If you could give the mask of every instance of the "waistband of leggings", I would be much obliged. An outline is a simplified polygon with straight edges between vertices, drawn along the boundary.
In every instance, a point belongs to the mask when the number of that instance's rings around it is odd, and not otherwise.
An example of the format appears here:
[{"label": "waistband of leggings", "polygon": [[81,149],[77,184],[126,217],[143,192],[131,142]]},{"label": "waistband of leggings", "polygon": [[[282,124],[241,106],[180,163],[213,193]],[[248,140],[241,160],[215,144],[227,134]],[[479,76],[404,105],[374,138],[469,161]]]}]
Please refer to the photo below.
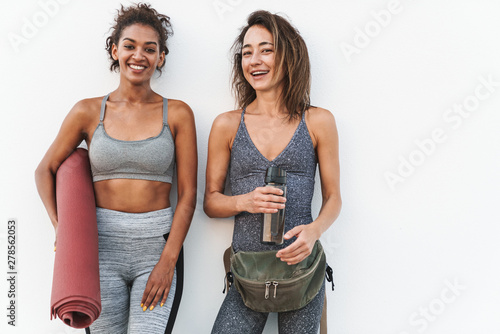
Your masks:
[{"label": "waistband of leggings", "polygon": [[97,207],[96,211],[98,230],[100,236],[106,235],[137,238],[152,237],[162,236],[170,231],[173,215],[173,210],[171,207],[154,211],[139,213],[133,213],[113,210]]}]

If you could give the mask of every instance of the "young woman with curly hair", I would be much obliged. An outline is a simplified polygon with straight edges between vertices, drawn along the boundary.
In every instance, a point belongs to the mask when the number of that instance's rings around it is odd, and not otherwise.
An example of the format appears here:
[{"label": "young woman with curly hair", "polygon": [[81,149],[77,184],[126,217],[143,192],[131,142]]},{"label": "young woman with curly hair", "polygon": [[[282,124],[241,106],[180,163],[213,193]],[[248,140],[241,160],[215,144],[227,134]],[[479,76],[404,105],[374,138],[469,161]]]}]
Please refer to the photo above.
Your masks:
[{"label": "young woman with curly hair", "polygon": [[[164,98],[151,89],[151,77],[163,68],[168,51],[167,40],[172,33],[170,19],[144,3],[119,9],[112,31],[106,42],[112,70],[118,71],[120,76],[119,87],[105,96],[81,100],[74,106],[65,119],[57,136],[40,163],[35,173],[38,190],[57,234],[58,219],[56,210],[55,177],[58,167],[84,139],[87,143],[96,199],[99,240],[99,257],[102,309],[100,317],[87,329],[87,333],[155,333],[171,333],[182,291],[182,246],[190,225],[196,202],[197,155],[194,116],[192,110],[182,101]],[[174,169],[177,175],[177,205],[174,213],[171,207],[170,198]]]}]

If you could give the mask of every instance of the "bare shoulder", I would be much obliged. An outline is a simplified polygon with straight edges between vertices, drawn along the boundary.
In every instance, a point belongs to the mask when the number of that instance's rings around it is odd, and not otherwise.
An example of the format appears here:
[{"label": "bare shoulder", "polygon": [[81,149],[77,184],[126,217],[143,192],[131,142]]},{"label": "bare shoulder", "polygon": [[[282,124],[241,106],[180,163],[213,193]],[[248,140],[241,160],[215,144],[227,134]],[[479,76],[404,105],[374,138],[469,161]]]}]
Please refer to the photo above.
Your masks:
[{"label": "bare shoulder", "polygon": [[218,145],[221,145],[228,149],[227,153],[230,151],[240,123],[241,117],[241,109],[222,113],[217,116],[214,121],[211,130],[209,140],[209,148],[222,147]]},{"label": "bare shoulder", "polygon": [[218,115],[215,119],[212,126],[212,131],[227,133],[227,132],[231,133],[236,131],[239,125],[241,119],[241,115],[242,109],[237,109],[239,110],[234,110],[225,112]]},{"label": "bare shoulder", "polygon": [[310,107],[306,112],[305,116],[307,124],[313,127],[324,126],[330,126],[335,125],[335,118],[332,112],[326,109],[319,107]]},{"label": "bare shoulder", "polygon": [[75,104],[71,110],[71,112],[77,113],[80,114],[88,114],[92,115],[93,114],[100,113],[100,109],[102,101],[104,97],[92,97],[94,98],[89,98],[83,99],[79,101]]},{"label": "bare shoulder", "polygon": [[337,137],[337,128],[335,118],[332,112],[326,109],[319,107],[310,107],[306,112],[305,118],[308,129],[312,139],[315,146],[322,139],[332,136]]},{"label": "bare shoulder", "polygon": [[168,99],[168,111],[169,113],[180,114],[193,114],[193,113],[189,105],[183,101],[174,99]]},{"label": "bare shoulder", "polygon": [[67,120],[72,123],[79,126],[82,130],[84,132],[88,134],[91,130],[93,128],[98,124],[99,120],[100,110],[103,97],[94,97],[80,100],[73,106],[67,116]]}]

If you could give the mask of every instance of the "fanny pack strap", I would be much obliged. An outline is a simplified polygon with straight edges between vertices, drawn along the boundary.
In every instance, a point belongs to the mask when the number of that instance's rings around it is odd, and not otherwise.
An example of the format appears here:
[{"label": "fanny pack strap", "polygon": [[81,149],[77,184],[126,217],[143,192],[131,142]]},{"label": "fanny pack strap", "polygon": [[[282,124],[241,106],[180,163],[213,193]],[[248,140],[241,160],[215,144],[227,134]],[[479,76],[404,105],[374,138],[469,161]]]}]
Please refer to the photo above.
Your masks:
[{"label": "fanny pack strap", "polygon": [[224,251],[223,258],[224,267],[226,275],[225,274],[223,294],[224,293],[230,289],[234,281],[232,273],[230,270],[230,258],[232,247],[233,246],[230,246]]},{"label": "fanny pack strap", "polygon": [[[223,293],[228,292],[234,282],[233,274],[230,270],[230,259],[232,248],[230,245],[223,253],[223,261],[226,274],[224,280],[224,286]],[[327,334],[327,309],[326,288],[325,291],[324,300],[322,314],[320,322],[320,334]],[[332,291],[334,291],[333,270],[327,263],[325,275],[328,282],[331,282],[332,286]]]}]

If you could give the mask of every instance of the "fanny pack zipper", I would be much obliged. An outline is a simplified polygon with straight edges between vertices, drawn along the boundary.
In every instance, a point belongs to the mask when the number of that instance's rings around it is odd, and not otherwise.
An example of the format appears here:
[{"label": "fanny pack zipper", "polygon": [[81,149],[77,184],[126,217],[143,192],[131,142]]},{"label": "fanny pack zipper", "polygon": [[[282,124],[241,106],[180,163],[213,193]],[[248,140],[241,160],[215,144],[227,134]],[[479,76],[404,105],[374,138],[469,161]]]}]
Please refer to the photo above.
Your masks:
[{"label": "fanny pack zipper", "polygon": [[[314,274],[317,268],[317,267],[321,261],[317,260],[313,268],[307,275],[303,276],[297,277],[287,281],[286,283],[282,282],[281,281],[281,285],[291,285],[295,283],[297,281],[305,278],[310,276]],[[269,299],[269,294],[271,283],[274,287],[274,293],[273,298],[276,298],[277,294],[277,288],[280,283],[277,281],[266,281],[265,283],[264,281],[265,287],[265,294],[264,296],[266,300]],[[257,286],[263,284],[261,283],[257,283],[257,285],[254,281],[246,279],[241,277],[237,274],[233,272],[234,275],[240,280],[250,285]]]}]

